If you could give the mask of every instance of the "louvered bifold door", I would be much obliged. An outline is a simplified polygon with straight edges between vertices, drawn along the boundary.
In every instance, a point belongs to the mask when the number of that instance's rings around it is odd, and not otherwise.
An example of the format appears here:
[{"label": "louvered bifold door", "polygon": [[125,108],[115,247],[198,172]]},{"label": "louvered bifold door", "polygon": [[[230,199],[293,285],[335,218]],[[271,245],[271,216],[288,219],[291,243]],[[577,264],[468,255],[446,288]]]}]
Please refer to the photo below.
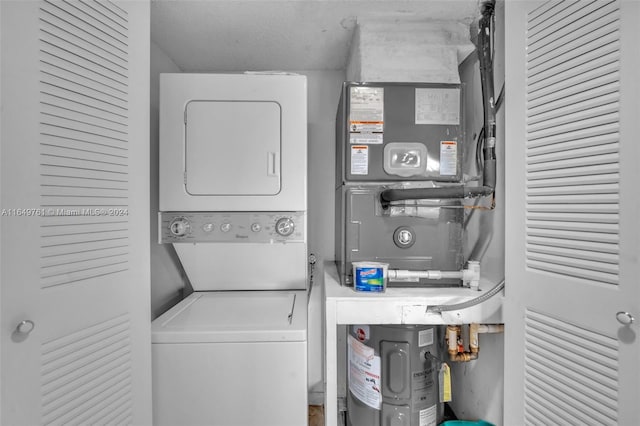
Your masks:
[{"label": "louvered bifold door", "polygon": [[639,181],[640,87],[637,81],[640,1],[577,0],[540,2],[506,2],[506,204],[506,283],[505,424],[556,424],[595,425],[640,424],[639,395],[640,382],[638,325],[640,313]]},{"label": "louvered bifold door", "polygon": [[149,2],[106,0],[46,0],[42,1],[2,2],[2,93],[3,115],[2,198],[4,211],[2,231],[2,317],[3,335],[1,424],[85,425],[114,424],[151,424],[149,277]]}]

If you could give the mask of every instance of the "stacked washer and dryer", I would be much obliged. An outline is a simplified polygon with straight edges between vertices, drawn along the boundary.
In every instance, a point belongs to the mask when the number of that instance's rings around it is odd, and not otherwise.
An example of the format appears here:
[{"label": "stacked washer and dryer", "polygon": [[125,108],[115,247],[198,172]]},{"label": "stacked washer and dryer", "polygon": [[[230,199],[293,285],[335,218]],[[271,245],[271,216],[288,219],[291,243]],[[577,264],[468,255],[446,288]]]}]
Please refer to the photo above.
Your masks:
[{"label": "stacked washer and dryer", "polygon": [[173,244],[194,292],[152,323],[154,425],[299,425],[307,423],[307,232],[306,228],[307,122],[306,77],[297,75],[263,74],[162,74],[160,80],[160,191],[159,242]]}]

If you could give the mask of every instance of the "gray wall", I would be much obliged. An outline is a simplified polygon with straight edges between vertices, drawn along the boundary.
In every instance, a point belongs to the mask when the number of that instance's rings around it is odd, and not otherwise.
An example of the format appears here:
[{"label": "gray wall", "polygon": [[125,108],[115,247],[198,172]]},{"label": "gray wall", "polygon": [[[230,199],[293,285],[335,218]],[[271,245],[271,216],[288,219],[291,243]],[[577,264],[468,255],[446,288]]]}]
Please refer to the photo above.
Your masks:
[{"label": "gray wall", "polygon": [[182,299],[183,291],[188,282],[184,276],[182,269],[172,246],[164,244],[158,244],[158,187],[159,183],[158,172],[159,163],[158,159],[159,137],[159,74],[165,72],[180,72],[180,69],[155,43],[151,42],[150,73],[150,158],[150,220],[151,272],[151,308],[152,320]]},{"label": "gray wall", "polygon": [[[317,258],[309,304],[308,352],[309,356],[309,389],[313,392],[323,392],[323,355],[321,287],[325,260],[334,260],[334,187],[335,118],[342,84],[345,78],[344,71],[297,71],[307,76],[308,81],[308,231],[309,253],[313,253]],[[310,403],[320,403],[315,401],[312,395]]]}]

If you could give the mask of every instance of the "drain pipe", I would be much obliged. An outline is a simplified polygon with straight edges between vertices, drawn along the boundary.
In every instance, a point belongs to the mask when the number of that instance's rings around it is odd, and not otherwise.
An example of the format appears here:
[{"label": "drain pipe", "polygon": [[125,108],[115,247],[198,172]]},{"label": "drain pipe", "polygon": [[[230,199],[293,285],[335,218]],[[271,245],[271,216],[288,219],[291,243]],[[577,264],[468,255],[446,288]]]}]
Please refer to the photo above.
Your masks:
[{"label": "drain pipe", "polygon": [[446,337],[450,362],[466,362],[478,359],[479,353],[479,339],[478,337],[480,333],[500,333],[504,332],[504,324],[481,324],[473,323],[469,325],[469,351],[464,351],[464,343],[461,334],[461,326],[457,325],[448,325],[446,331]]},{"label": "drain pipe", "polygon": [[429,279],[433,280],[448,279],[460,279],[463,281],[463,285],[475,290],[479,290],[480,270],[480,264],[476,261],[469,261],[466,269],[458,271],[423,270],[421,271],[410,270],[390,269],[387,272],[387,278],[391,281],[404,281],[414,279]]}]

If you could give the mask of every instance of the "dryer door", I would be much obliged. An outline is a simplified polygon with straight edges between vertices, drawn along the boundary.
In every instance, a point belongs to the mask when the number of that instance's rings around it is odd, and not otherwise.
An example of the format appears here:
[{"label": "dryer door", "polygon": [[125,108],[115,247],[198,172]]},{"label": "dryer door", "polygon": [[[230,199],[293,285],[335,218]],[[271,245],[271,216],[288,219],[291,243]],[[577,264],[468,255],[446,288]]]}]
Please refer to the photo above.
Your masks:
[{"label": "dryer door", "polygon": [[175,73],[160,75],[159,210],[167,211],[306,211],[307,141],[307,98],[306,77],[297,75],[263,74],[194,74]]},{"label": "dryer door", "polygon": [[185,112],[186,130],[185,157],[185,181],[186,191],[191,195],[275,195],[280,192],[281,110],[278,103],[265,101],[192,101],[187,104]]}]

